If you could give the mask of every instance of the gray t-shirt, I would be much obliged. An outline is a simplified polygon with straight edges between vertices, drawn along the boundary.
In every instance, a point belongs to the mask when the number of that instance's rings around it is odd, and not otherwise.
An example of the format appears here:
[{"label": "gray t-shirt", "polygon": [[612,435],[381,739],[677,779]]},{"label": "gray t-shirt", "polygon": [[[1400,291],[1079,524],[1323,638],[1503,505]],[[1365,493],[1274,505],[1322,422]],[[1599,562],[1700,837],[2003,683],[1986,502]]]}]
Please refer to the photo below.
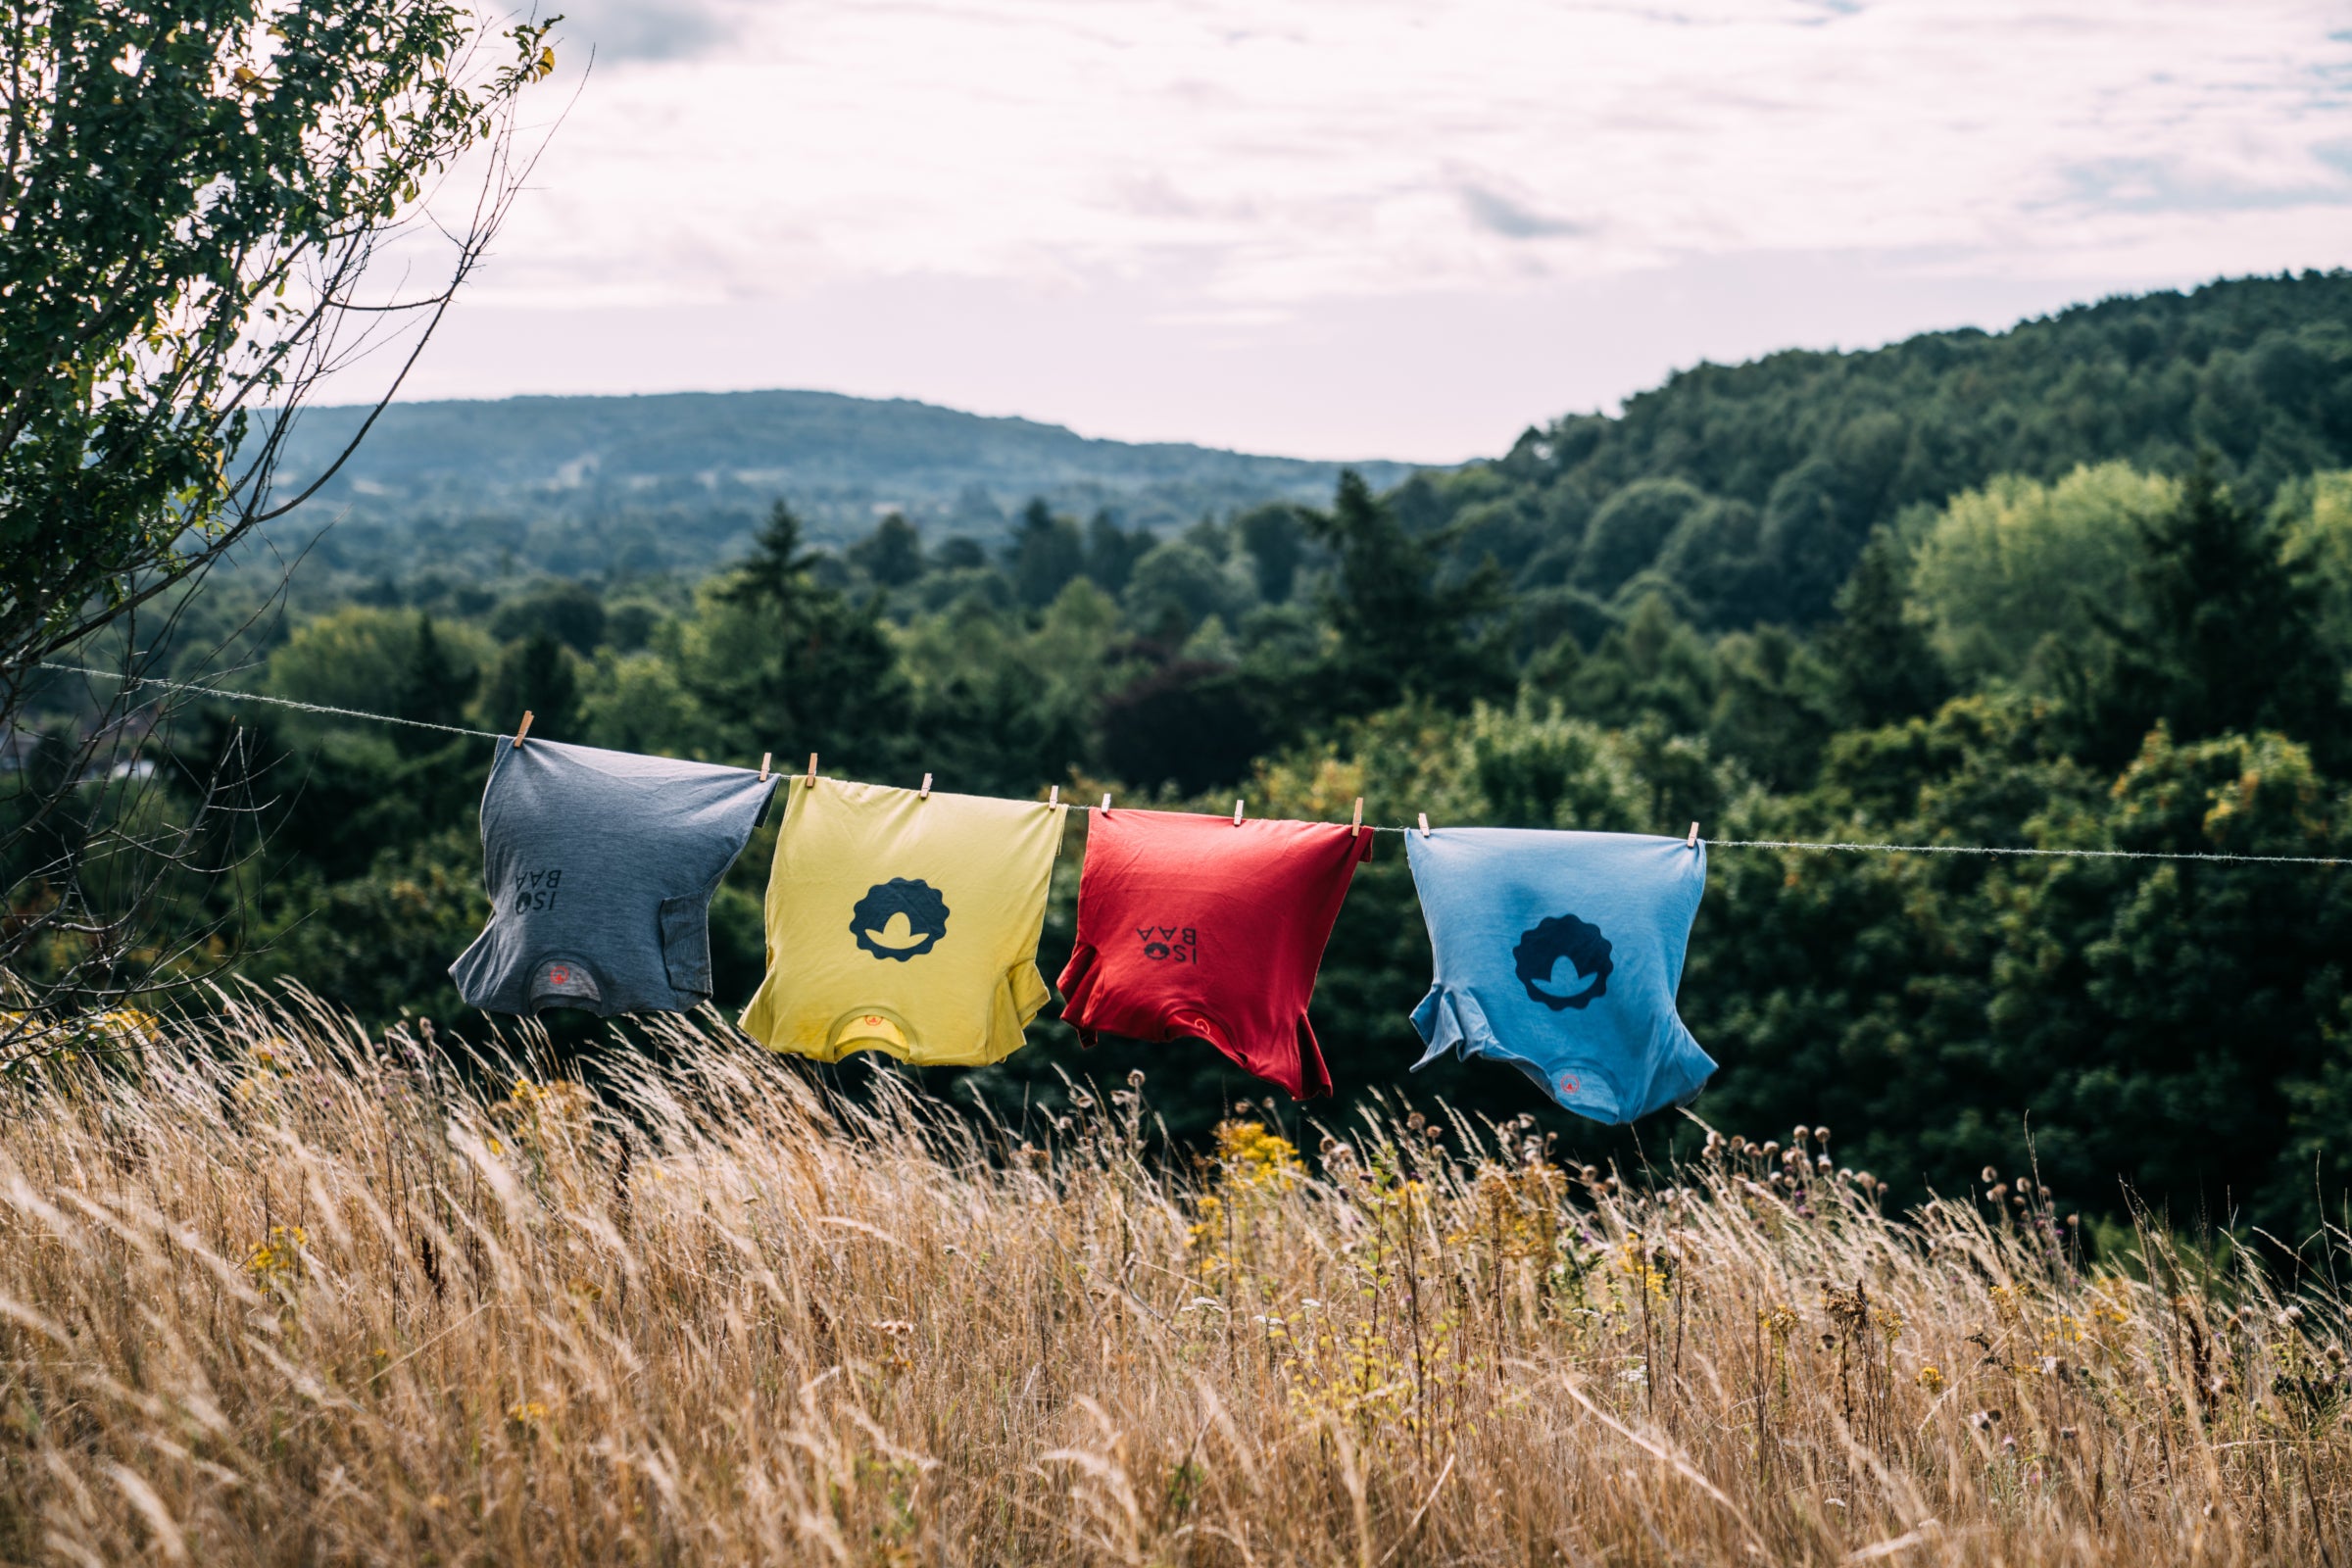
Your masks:
[{"label": "gray t-shirt", "polygon": [[525,1014],[564,1005],[608,1016],[633,1011],[692,1009],[710,995],[708,903],[763,813],[779,774],[763,781],[752,770],[530,740],[519,749],[500,739],[480,808],[486,881],[493,908],[488,925],[449,971],[467,1004],[491,1011]]}]

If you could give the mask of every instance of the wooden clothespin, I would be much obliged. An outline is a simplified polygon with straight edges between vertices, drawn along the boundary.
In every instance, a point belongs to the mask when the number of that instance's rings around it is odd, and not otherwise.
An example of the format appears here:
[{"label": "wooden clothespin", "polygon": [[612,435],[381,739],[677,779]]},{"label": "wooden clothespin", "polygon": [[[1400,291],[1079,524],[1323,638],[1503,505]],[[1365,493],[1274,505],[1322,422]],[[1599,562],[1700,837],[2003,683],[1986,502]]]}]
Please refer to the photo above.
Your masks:
[{"label": "wooden clothespin", "polygon": [[1111,809],[1112,798],[1111,794],[1106,792],[1102,795],[1100,810],[1106,813]]},{"label": "wooden clothespin", "polygon": [[1058,785],[1054,785],[1050,788],[1049,803],[1049,808],[1058,808],[1059,802],[1059,790]]},{"label": "wooden clothespin", "polygon": [[817,780],[816,772],[818,763],[818,754],[812,752],[809,756],[806,780],[808,787],[813,788]]},{"label": "wooden clothespin", "polygon": [[1233,824],[1237,826],[1241,825],[1244,815],[1244,800],[1237,798],[1233,817]]},{"label": "wooden clothespin", "polygon": [[525,710],[513,741],[513,749],[520,749],[529,730],[533,719],[532,710]]},{"label": "wooden clothespin", "polygon": [[1694,821],[1690,824],[1685,847],[1694,849],[1698,846],[1699,823]]},{"label": "wooden clothespin", "polygon": [[763,753],[759,775],[760,782],[765,782],[769,777],[771,769],[772,753]]},{"label": "wooden clothespin", "polygon": [[1417,813],[1420,834],[1426,839],[1430,837],[1431,829],[1426,812]]},{"label": "wooden clothespin", "polygon": [[931,791],[933,775],[927,772],[923,777],[922,783],[918,793],[918,798],[927,799]]},{"label": "wooden clothespin", "polygon": [[1362,825],[1363,806],[1362,797],[1357,797],[1354,802],[1350,830],[1351,839],[1359,836]]}]

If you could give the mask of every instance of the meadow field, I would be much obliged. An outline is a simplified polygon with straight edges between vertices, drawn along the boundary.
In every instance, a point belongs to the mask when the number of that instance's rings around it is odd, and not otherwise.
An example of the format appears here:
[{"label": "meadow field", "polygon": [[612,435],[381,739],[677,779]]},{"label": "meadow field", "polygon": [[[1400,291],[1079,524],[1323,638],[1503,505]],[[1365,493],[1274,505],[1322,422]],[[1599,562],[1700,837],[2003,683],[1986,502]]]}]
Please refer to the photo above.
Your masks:
[{"label": "meadow field", "polygon": [[1012,1126],[921,1098],[886,1071],[849,1097],[707,1021],[679,1019],[598,1089],[533,1073],[526,1037],[513,1061],[452,1075],[427,1038],[368,1033],[300,993],[228,1000],[201,1025],[116,1015],[7,1093],[0,1163],[0,1554],[12,1561],[1096,1563],[2335,1563],[2352,1545],[2342,1302],[2330,1284],[2148,1227],[2096,1261],[2030,1172],[1892,1215],[1871,1175],[1839,1168],[1833,1129],[1748,1129],[1674,1170],[1562,1168],[1525,1122],[1485,1125],[1404,1102],[1342,1127],[1246,1106],[1217,1133],[1215,1156],[1173,1162],[1153,1135],[1147,1080],[1077,1091],[1075,1115]]}]

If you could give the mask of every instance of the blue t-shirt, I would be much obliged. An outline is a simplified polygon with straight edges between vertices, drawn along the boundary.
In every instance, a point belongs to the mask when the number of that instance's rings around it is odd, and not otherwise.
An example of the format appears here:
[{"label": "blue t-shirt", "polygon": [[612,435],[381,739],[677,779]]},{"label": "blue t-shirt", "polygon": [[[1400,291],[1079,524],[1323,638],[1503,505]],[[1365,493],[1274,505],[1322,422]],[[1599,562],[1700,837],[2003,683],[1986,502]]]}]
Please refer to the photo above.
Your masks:
[{"label": "blue t-shirt", "polygon": [[1407,832],[1408,858],[1433,944],[1434,985],[1411,1017],[1428,1048],[1415,1069],[1456,1050],[1462,1058],[1496,1057],[1521,1069],[1562,1106],[1603,1123],[1621,1124],[1695,1097],[1716,1066],[1683,1024],[1674,1005],[1690,932],[1705,884],[1704,849],[1678,839],[1590,832],[1472,828]]}]

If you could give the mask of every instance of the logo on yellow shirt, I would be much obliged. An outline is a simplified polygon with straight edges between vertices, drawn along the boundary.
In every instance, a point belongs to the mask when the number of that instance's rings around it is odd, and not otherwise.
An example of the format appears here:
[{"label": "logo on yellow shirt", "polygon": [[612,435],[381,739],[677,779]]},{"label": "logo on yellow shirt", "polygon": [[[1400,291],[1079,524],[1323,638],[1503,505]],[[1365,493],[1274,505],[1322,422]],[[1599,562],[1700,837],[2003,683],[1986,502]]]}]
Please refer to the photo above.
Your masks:
[{"label": "logo on yellow shirt", "polygon": [[872,887],[854,906],[850,929],[858,947],[878,957],[905,961],[929,953],[946,934],[950,911],[939,892],[920,879],[894,878]]}]

